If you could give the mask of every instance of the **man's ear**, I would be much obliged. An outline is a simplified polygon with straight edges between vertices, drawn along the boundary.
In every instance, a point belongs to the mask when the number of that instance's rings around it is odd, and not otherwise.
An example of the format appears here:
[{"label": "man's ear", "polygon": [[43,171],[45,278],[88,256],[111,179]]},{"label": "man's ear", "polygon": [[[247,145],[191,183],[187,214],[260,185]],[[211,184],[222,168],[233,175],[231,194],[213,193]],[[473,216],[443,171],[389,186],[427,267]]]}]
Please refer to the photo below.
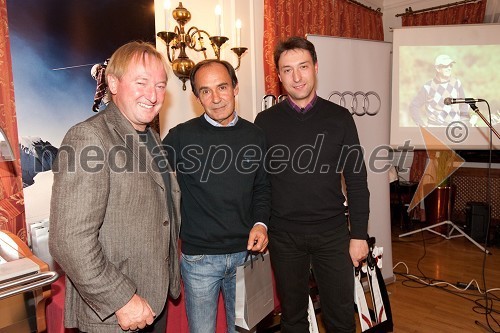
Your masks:
[{"label": "man's ear", "polygon": [[280,81],[281,83],[282,81],[280,74],[278,74],[278,77]]},{"label": "man's ear", "polygon": [[117,77],[111,74],[107,75],[108,88],[111,94],[115,95],[117,91],[118,81],[119,81]]},{"label": "man's ear", "polygon": [[237,83],[233,90],[234,96],[235,97],[238,95],[239,91],[239,86]]}]

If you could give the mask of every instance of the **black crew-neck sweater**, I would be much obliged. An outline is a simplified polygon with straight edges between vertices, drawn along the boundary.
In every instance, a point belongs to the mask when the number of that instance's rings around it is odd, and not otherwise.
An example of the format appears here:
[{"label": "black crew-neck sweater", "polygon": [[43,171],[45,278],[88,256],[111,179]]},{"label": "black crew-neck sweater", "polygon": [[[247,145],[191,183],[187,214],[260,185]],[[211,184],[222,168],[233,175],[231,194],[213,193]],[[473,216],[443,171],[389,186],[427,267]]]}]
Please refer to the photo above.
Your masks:
[{"label": "black crew-neck sweater", "polygon": [[246,250],[249,233],[255,222],[268,223],[270,212],[270,187],[263,163],[263,156],[265,152],[265,139],[262,130],[240,117],[234,126],[218,127],[209,124],[203,115],[171,129],[163,141],[166,147],[170,164],[175,168],[182,195],[181,206],[182,222],[181,226],[182,252],[186,254],[227,254]]},{"label": "black crew-neck sweater", "polygon": [[341,172],[344,176],[347,190],[351,229],[351,239],[366,239],[369,213],[369,192],[367,186],[367,176],[354,120],[348,110],[319,97],[312,109],[305,113],[297,113],[285,100],[258,114],[254,123],[265,131],[268,148],[266,159],[266,168],[269,173],[272,189],[272,199],[270,229],[299,233],[317,233],[333,229],[346,222],[345,215],[344,198],[341,181]]}]

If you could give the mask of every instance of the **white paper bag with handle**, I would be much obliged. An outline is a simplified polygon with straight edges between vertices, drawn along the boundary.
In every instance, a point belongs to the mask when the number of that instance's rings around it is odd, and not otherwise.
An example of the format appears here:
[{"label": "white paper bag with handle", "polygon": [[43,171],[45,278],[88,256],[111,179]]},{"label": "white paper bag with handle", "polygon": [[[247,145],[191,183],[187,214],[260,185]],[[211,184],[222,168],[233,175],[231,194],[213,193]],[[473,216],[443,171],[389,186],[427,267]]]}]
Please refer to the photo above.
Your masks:
[{"label": "white paper bag with handle", "polygon": [[315,311],[311,297],[309,296],[308,314],[309,328],[309,333],[319,333],[319,331],[317,323]]},{"label": "white paper bag with handle", "polygon": [[250,260],[248,260],[241,266],[237,267],[236,280],[236,290],[235,311],[236,317],[235,322],[236,326],[249,330],[254,327],[271,312],[274,310],[274,299],[270,258],[268,252],[264,255],[260,254],[256,256],[250,256]]}]

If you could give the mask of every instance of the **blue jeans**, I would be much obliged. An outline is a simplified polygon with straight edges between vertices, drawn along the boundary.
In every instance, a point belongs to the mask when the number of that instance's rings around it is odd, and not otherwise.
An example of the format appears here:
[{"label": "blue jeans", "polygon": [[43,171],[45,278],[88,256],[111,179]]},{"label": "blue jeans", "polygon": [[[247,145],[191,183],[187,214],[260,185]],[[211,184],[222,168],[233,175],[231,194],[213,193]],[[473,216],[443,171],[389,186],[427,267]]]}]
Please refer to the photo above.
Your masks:
[{"label": "blue jeans", "polygon": [[189,333],[214,333],[216,330],[216,319],[219,294],[222,289],[226,313],[226,317],[228,333],[235,333],[235,307],[236,267],[244,263],[246,251],[236,253],[219,255],[190,255],[182,254],[181,263],[181,272],[183,280],[185,292],[185,300],[189,329]]}]

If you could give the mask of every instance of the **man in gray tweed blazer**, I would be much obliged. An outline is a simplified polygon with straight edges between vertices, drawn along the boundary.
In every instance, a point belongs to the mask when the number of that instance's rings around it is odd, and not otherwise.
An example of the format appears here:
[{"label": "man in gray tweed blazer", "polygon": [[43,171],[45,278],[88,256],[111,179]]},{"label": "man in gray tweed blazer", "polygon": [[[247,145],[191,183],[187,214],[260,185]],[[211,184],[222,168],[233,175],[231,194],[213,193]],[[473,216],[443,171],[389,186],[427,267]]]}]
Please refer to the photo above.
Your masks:
[{"label": "man in gray tweed blazer", "polygon": [[180,279],[177,247],[180,224],[180,190],[161,146],[159,136],[148,125],[158,113],[164,100],[167,80],[165,59],[149,43],[131,42],[119,48],[110,59],[105,74],[111,101],[105,110],[70,129],[64,139],[53,167],[54,177],[50,218],[50,252],[66,274],[65,326],[77,328],[84,332],[117,332],[142,329],[146,332],[165,332],[166,320],[166,301],[168,294],[176,299],[180,292]]}]

